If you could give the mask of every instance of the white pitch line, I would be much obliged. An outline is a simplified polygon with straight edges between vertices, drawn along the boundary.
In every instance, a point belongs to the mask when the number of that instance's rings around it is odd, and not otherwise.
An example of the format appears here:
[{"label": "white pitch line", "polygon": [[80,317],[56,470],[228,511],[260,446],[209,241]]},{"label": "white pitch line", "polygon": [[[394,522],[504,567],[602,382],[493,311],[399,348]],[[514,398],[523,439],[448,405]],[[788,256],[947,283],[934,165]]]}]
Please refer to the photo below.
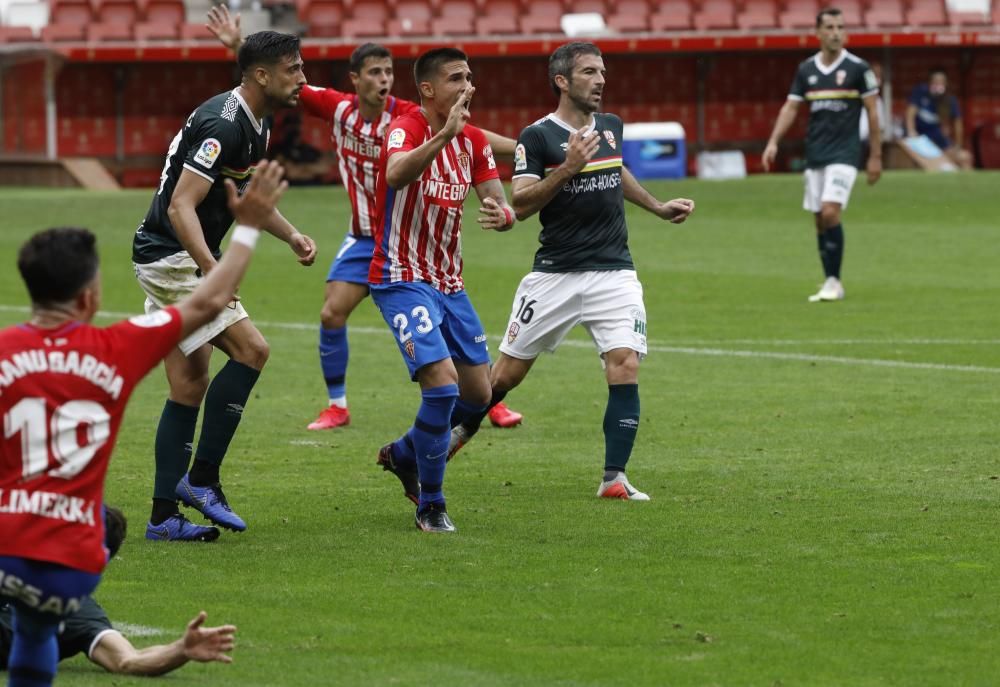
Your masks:
[{"label": "white pitch line", "polygon": [[159,628],[125,622],[114,621],[112,624],[114,628],[127,637],[151,637],[160,636],[166,634],[166,630]]},{"label": "white pitch line", "polygon": [[[675,345],[650,341],[648,348],[652,352],[684,355],[776,360],[904,369],[1000,374],[1000,368],[995,367],[907,361],[798,353],[787,353]],[[922,339],[882,340],[763,340],[739,339],[729,340],[704,341],[709,345],[836,345],[840,343],[874,345],[923,345],[935,343],[955,345],[979,345],[1000,343],[996,340]],[[255,326],[266,328],[313,331],[318,327],[316,323],[254,321]],[[384,335],[386,330],[380,327],[350,326],[351,333]],[[130,317],[136,314],[111,311],[100,311],[97,317],[115,319]],[[590,341],[570,340],[562,342],[565,347],[592,349],[593,345]],[[0,304],[0,312],[30,312],[29,307]]]}]

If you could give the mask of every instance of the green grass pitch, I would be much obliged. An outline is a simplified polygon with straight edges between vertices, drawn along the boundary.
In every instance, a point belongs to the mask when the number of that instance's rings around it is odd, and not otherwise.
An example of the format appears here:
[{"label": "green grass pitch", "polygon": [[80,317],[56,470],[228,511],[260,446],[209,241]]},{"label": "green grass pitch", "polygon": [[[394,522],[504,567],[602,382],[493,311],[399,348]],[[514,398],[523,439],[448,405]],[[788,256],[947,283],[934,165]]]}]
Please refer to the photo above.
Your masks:
[{"label": "green grass pitch", "polygon": [[[316,433],[303,429],[326,402],[316,352],[316,326],[326,271],[347,227],[348,203],[341,188],[292,189],[282,203],[283,212],[322,247],[315,267],[302,269],[285,246],[265,236],[241,294],[273,350],[222,471],[228,496],[250,529],[208,545],[168,545],[143,540],[153,470],[152,439],[167,387],[161,368],[154,371],[133,396],[109,474],[106,499],[131,516],[130,536],[96,594],[113,619],[149,630],[137,645],[170,641],[199,609],[240,627],[233,665],[189,665],[162,682],[219,686],[378,685],[499,686],[544,685],[989,685],[1000,675],[1000,552],[998,548],[1000,363],[997,174],[938,176],[891,172],[874,188],[859,182],[844,217],[846,302],[814,305],[805,301],[822,279],[810,217],[800,209],[803,182],[796,176],[755,177],[741,182],[650,184],[659,197],[690,196],[699,204],[692,220],[676,228],[630,207],[631,246],[645,290],[651,353],[641,367],[642,421],[629,473],[650,503],[599,502],[594,496],[601,473],[605,387],[598,359],[581,329],[554,355],[544,357],[508,402],[527,417],[517,430],[485,429],[449,466],[446,485],[456,536],[419,534],[397,480],[374,465],[378,447],[407,429],[419,401],[389,333],[369,300],[353,315],[348,389],[354,423],[343,431]],[[150,191],[108,194],[42,190],[0,191],[0,322],[22,321],[26,297],[14,267],[16,249],[31,231],[58,224],[84,224],[100,234],[105,311],[137,312],[142,301],[129,260],[131,235],[148,206]],[[465,245],[467,287],[496,349],[517,283],[530,266],[538,227],[535,218],[502,235],[479,231],[469,201]],[[59,685],[147,685],[147,680],[108,677],[79,657],[60,666]]]}]

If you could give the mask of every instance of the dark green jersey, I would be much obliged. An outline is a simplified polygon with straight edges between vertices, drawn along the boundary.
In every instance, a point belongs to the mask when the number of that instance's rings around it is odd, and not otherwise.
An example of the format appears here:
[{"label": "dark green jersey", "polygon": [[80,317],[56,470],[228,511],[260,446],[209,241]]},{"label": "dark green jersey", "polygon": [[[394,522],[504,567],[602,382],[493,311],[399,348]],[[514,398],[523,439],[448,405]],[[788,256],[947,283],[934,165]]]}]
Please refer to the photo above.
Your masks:
[{"label": "dark green jersey", "polygon": [[[539,238],[541,245],[535,256],[533,270],[541,272],[567,272],[634,269],[628,246],[628,238],[624,212],[621,145],[623,130],[622,122],[616,115],[599,113],[594,115],[593,129],[599,134],[599,149],[583,170],[569,180],[539,213],[542,228]],[[521,134],[515,152],[514,178],[525,177],[540,179],[564,163],[569,136],[575,129],[551,114],[526,128]]]},{"label": "dark green jersey", "polygon": [[265,156],[270,136],[270,119],[257,120],[236,88],[211,98],[196,109],[170,144],[159,187],[146,216],[136,232],[133,244],[133,262],[147,264],[183,250],[167,214],[172,195],[183,169],[209,180],[212,185],[207,195],[196,209],[208,247],[217,259],[220,255],[220,245],[234,218],[228,209],[224,178],[233,179],[242,194],[258,161]]},{"label": "dark green jersey", "polygon": [[859,122],[863,98],[878,92],[877,80],[868,63],[844,49],[839,58],[829,66],[823,66],[819,53],[799,64],[788,98],[797,101],[806,101],[809,106],[809,118],[806,139],[806,162],[809,169],[821,168],[831,164],[848,164],[857,167],[860,157]]},{"label": "dark green jersey", "polygon": [[[80,609],[60,624],[57,639],[60,661],[81,653],[89,656],[93,644],[99,635],[113,629],[112,625],[102,607],[89,596],[83,598]],[[13,633],[11,607],[5,604],[0,609],[0,669],[6,669],[10,653]]]}]

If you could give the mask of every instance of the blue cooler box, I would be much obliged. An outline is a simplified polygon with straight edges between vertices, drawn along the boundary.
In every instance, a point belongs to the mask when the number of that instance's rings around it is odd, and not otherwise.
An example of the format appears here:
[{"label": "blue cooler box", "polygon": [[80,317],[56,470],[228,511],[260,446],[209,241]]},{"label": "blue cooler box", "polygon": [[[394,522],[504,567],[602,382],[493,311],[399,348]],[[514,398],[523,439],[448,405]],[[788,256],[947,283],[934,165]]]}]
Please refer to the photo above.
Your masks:
[{"label": "blue cooler box", "polygon": [[675,121],[661,123],[644,123],[628,124],[624,125],[623,160],[625,165],[637,179],[674,178],[685,178],[687,170],[687,159],[684,127]]}]

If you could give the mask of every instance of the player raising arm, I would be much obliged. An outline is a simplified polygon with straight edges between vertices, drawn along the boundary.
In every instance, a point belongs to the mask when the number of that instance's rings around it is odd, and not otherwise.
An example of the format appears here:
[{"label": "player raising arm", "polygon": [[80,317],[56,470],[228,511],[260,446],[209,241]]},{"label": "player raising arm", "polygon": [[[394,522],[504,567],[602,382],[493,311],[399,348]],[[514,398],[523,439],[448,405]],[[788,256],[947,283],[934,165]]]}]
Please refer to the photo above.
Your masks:
[{"label": "player raising arm", "polygon": [[0,449],[0,590],[14,607],[14,633],[8,667],[12,685],[48,686],[55,677],[57,656],[56,632],[62,619],[80,609],[83,598],[95,589],[108,558],[102,497],[108,463],[129,397],[137,384],[183,338],[213,319],[228,303],[245,272],[261,226],[268,220],[286,186],[280,165],[263,162],[241,199],[230,180],[225,185],[230,210],[239,222],[225,256],[190,295],[175,305],[101,329],[89,325],[100,306],[101,292],[95,237],[86,229],[62,228],[39,232],[21,247],[17,264],[31,298],[32,315],[28,323],[0,330],[0,408],[4,431]]},{"label": "player raising arm", "polygon": [[427,52],[417,59],[414,69],[423,109],[394,120],[383,146],[377,192],[378,220],[375,225],[375,251],[369,274],[372,297],[395,337],[411,379],[420,383],[422,401],[413,425],[405,435],[380,449],[378,463],[401,479],[406,496],[417,504],[416,526],[425,531],[448,532],[456,530],[447,513],[443,485],[450,427],[468,416],[484,412],[490,398],[489,359],[483,327],[464,288],[460,237],[463,205],[471,186],[482,201],[480,224],[485,229],[507,231],[515,221],[504,195],[492,151],[482,132],[467,122],[474,89],[467,56],[455,48],[442,48]]},{"label": "player raising arm", "polygon": [[[335,429],[350,424],[346,384],[349,356],[347,320],[368,294],[368,269],[374,251],[373,228],[377,206],[375,198],[376,177],[383,140],[391,120],[420,109],[419,104],[391,96],[394,80],[393,59],[388,47],[367,42],[354,50],[349,59],[349,75],[354,92],[341,92],[333,88],[308,85],[300,93],[301,110],[330,124],[332,142],[337,155],[340,176],[350,202],[352,214],[347,234],[330,265],[321,312],[318,351],[321,370],[328,393],[328,405],[307,428],[311,430]],[[206,26],[236,54],[242,42],[238,14],[232,15],[223,3],[210,9]],[[511,427],[520,423],[523,417],[502,404],[491,410],[490,418],[495,426]],[[514,140],[483,130],[495,154],[512,158],[515,144]]]}]

